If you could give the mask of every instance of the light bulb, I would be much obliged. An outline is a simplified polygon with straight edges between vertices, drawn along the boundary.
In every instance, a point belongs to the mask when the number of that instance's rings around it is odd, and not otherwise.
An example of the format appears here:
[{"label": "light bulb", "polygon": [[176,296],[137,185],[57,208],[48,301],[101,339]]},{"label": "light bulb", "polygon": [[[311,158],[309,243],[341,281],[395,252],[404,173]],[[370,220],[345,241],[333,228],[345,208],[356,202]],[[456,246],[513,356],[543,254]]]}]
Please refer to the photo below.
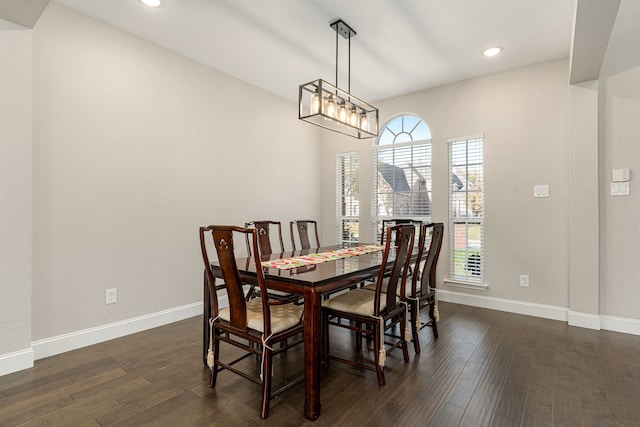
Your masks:
[{"label": "light bulb", "polygon": [[161,6],[161,0],[140,0],[142,3],[150,7],[157,7]]},{"label": "light bulb", "polygon": [[345,122],[346,122],[347,118],[347,113],[346,109],[345,104],[344,102],[341,102],[339,108],[339,113],[338,117],[340,121]]},{"label": "light bulb", "polygon": [[335,105],[335,103],[332,96],[331,95],[327,98],[326,105],[326,111],[327,115],[331,117],[335,117],[336,110]]},{"label": "light bulb", "polygon": [[319,112],[320,104],[320,98],[317,92],[316,92],[311,95],[311,106],[310,111],[311,115],[317,114]]},{"label": "light bulb", "polygon": [[357,115],[355,106],[352,106],[350,110],[349,119],[349,124],[352,126],[357,127],[358,116]]},{"label": "light bulb", "polygon": [[369,130],[369,124],[366,113],[363,111],[360,116],[360,128],[363,130],[368,132]]},{"label": "light bulb", "polygon": [[498,55],[503,49],[502,47],[496,46],[498,47],[494,47],[486,49],[483,53],[484,56],[491,57]]}]

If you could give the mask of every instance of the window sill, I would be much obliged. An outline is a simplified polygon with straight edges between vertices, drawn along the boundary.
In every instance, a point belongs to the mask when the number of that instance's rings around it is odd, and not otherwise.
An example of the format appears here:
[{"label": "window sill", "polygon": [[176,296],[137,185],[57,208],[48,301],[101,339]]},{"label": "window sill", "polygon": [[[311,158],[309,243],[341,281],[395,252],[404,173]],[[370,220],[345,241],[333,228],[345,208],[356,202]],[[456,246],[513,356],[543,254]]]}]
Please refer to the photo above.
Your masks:
[{"label": "window sill", "polygon": [[488,284],[484,283],[478,283],[470,282],[452,278],[444,278],[444,284],[449,286],[456,287],[479,290],[488,290]]}]

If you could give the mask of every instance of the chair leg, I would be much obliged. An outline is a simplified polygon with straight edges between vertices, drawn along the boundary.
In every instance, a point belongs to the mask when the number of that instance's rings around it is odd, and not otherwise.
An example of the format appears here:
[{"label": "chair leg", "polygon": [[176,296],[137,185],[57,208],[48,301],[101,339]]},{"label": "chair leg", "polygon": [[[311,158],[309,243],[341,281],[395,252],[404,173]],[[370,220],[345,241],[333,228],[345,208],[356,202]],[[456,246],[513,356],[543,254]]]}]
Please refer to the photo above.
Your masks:
[{"label": "chair leg", "polygon": [[403,315],[403,321],[401,322],[402,332],[401,330],[402,341],[402,345],[401,343],[405,363],[408,363],[409,361],[408,346],[406,338],[405,332],[407,329],[407,324],[408,320],[406,315]]},{"label": "chair leg", "polygon": [[255,291],[255,285],[250,285],[250,287],[245,297],[246,301],[248,301],[252,299],[254,295]]},{"label": "chair leg", "polygon": [[264,419],[268,417],[269,413],[270,398],[271,394],[272,372],[272,352],[267,348],[265,348],[263,359],[263,363],[264,369],[263,368],[262,387],[262,397],[261,414],[261,418]]},{"label": "chair leg", "polygon": [[[366,334],[365,336],[365,340],[366,338],[368,344],[371,343],[372,339],[372,334]],[[372,331],[372,326],[369,324],[365,324],[365,326],[364,326],[368,331]]]},{"label": "chair leg", "polygon": [[419,301],[411,301],[411,327],[415,353],[419,355],[421,350],[420,348],[417,321],[419,314]]},{"label": "chair leg", "polygon": [[376,324],[373,329],[374,329],[373,339],[374,343],[374,360],[378,382],[379,386],[385,386],[385,378],[384,374],[383,367],[380,366],[379,362],[379,358],[380,350],[384,345],[384,341],[381,342],[380,337],[380,327],[377,321]]},{"label": "chair leg", "polygon": [[429,316],[434,337],[434,338],[438,338],[437,322],[436,321],[434,312],[435,306],[435,299],[431,299],[429,303]]},{"label": "chair leg", "polygon": [[213,346],[213,367],[211,368],[210,383],[210,388],[214,388],[216,384],[219,367],[218,365],[219,357],[220,342],[215,336],[212,344]]},{"label": "chair leg", "polygon": [[[257,364],[261,363],[261,355],[256,353],[255,356],[255,363]],[[259,350],[260,348],[259,344],[253,342],[249,345],[253,348]]]}]

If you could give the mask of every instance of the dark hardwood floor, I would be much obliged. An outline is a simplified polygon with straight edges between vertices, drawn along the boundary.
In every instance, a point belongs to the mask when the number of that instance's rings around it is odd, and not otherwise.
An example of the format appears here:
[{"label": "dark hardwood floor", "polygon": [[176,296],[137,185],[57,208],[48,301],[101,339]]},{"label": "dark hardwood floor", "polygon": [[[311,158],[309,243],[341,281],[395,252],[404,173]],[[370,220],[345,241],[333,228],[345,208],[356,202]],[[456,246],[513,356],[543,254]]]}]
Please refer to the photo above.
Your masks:
[{"label": "dark hardwood floor", "polygon": [[[598,331],[569,327],[565,323],[454,304],[440,303],[439,340],[434,340],[428,327],[421,332],[422,354],[417,357],[410,350],[411,360],[405,365],[400,350],[389,353],[386,366],[386,386],[378,388],[375,373],[332,362],[322,379],[322,413],[314,423],[303,418],[303,384],[272,401],[270,416],[267,420],[259,420],[260,391],[258,386],[228,372],[220,373],[216,390],[207,388],[208,372],[201,365],[201,319],[195,318],[37,361],[34,368],[0,377],[0,426],[142,426],[266,425],[283,426],[313,425],[321,426],[640,426],[640,337],[605,331]],[[275,361],[275,383],[302,371],[302,349],[300,345]],[[353,338],[345,332],[332,329],[332,351],[353,352]],[[252,369],[256,363],[251,359],[246,362]],[[361,356],[369,357],[366,348]],[[231,349],[223,348],[223,355]]]}]

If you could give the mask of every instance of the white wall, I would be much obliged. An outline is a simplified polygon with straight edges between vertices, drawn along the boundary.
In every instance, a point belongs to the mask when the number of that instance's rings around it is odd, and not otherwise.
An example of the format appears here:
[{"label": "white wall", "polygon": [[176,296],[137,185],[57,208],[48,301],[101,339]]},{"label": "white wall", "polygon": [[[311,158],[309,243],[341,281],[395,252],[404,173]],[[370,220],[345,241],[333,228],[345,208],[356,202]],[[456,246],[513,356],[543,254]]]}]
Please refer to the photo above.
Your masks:
[{"label": "white wall", "polygon": [[[0,374],[32,365],[31,342],[31,262],[32,250],[31,151],[32,67],[31,50],[32,36],[30,31],[17,30],[13,31],[0,31],[0,300]],[[11,353],[12,357],[2,363],[3,355]]]},{"label": "white wall", "polygon": [[[400,113],[415,113],[427,123],[432,132],[433,180],[433,220],[447,222],[448,161],[447,138],[485,134],[486,214],[486,281],[490,287],[485,291],[463,291],[485,297],[506,299],[562,307],[568,304],[567,206],[568,188],[568,60],[557,60],[492,75],[376,103],[381,112],[381,123]],[[335,153],[358,150],[360,157],[362,239],[370,239],[371,141],[360,142],[350,138],[325,134],[323,147],[323,224],[335,224]],[[443,290],[461,291],[442,284],[448,265],[448,242],[444,241],[438,271],[438,286]],[[533,184],[550,184],[550,198],[533,199]],[[520,288],[519,274],[529,274],[531,288]],[[326,226],[323,239],[335,239],[335,232]]]},{"label": "white wall", "polygon": [[597,80],[569,86],[570,112],[570,149],[569,172],[570,192],[568,201],[569,211],[569,248],[569,307],[571,311],[568,323],[598,329],[599,299],[599,203],[598,152],[598,93]]},{"label": "white wall", "polygon": [[[640,319],[640,308],[638,304],[640,297],[640,271],[638,267],[638,255],[640,251],[640,146],[639,142],[640,126],[640,66],[608,78],[606,84],[604,107],[605,122],[601,180],[601,210],[602,214],[601,227],[601,312],[610,315]],[[611,171],[614,168],[631,168],[630,196],[610,196]]]},{"label": "white wall", "polygon": [[[600,112],[600,229],[600,312],[609,316],[640,319],[640,274],[638,266],[638,259],[640,236],[640,167],[640,52],[637,47],[637,41],[640,36],[640,2],[625,0],[620,5],[617,19],[612,33],[600,78],[601,95]],[[611,172],[612,168],[631,168],[630,196],[610,196]]]},{"label": "white wall", "polygon": [[[205,66],[189,60],[52,2],[34,29],[34,219],[33,340],[41,340],[202,301],[202,263],[197,235],[198,226],[219,223],[240,224],[252,219],[276,219],[285,222],[298,217],[319,217],[320,195],[316,192],[284,192],[285,184],[295,180],[310,188],[319,188],[320,131],[297,120],[295,105]],[[105,306],[105,288],[118,288],[118,304]]]}]

